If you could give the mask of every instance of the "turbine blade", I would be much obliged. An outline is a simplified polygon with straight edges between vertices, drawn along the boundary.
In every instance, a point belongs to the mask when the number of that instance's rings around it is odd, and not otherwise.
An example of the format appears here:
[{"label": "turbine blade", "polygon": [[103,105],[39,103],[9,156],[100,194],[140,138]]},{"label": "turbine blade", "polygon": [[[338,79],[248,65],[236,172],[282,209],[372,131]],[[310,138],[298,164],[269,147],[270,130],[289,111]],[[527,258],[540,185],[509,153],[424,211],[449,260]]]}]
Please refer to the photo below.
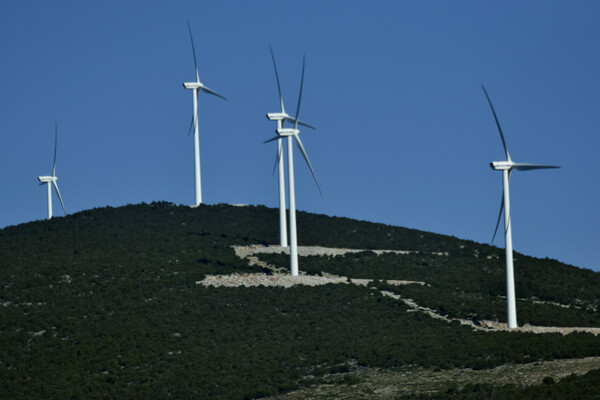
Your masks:
[{"label": "turbine blade", "polygon": [[200,88],[203,92],[219,97],[226,101],[228,99],[214,91],[203,85],[201,85]]},{"label": "turbine blade", "polygon": [[505,152],[507,159],[507,160],[511,160],[509,154],[506,143],[500,124],[496,113],[491,101],[485,88],[482,83],[482,88],[490,106],[493,113],[494,118],[500,134],[502,142]]},{"label": "turbine blade", "polygon": [[297,129],[298,123],[299,114],[301,102],[303,86],[304,77],[305,65],[305,56],[303,56],[303,62],[302,69],[301,82],[297,107],[295,118],[294,129]]},{"label": "turbine blade", "polygon": [[311,125],[308,124],[301,121],[298,121],[298,125],[299,125],[315,130],[317,129]]},{"label": "turbine blade", "polygon": [[273,50],[271,45],[269,45],[269,47],[274,67],[276,78],[278,90],[280,103],[281,108],[281,112],[284,113],[284,107],[283,103],[281,87],[280,86],[280,82],[277,69]]},{"label": "turbine blade", "polygon": [[55,141],[54,158],[53,163],[52,176],[55,176],[56,161],[57,147],[57,121],[55,121]]},{"label": "turbine blade", "polygon": [[[299,120],[298,121],[298,125],[300,125],[311,129],[316,130],[316,128],[310,125]],[[285,121],[291,123],[295,123],[296,119],[289,116],[288,116],[284,118]]]},{"label": "turbine blade", "polygon": [[[502,214],[504,207],[504,185],[503,188],[501,200],[500,210],[496,226],[491,244],[494,240],[500,223]],[[508,182],[510,182],[512,171],[513,170],[509,170],[508,173]],[[505,233],[506,233],[508,229],[508,225],[506,225],[505,228]],[[510,214],[508,220],[510,225]]]},{"label": "turbine blade", "polygon": [[188,24],[188,28],[193,52],[194,62],[194,67],[197,78],[198,82],[199,81],[198,74],[197,60],[196,55],[194,43],[192,33],[190,24],[188,19],[187,24]]},{"label": "turbine blade", "polygon": [[62,207],[65,214],[66,216],[67,214],[62,198],[57,184],[56,181],[52,181],[56,192],[58,196]]},{"label": "turbine blade", "polygon": [[494,241],[496,236],[497,232],[501,219],[504,207],[504,192],[503,190],[500,205],[500,210],[498,216],[497,223],[494,232],[493,237],[490,244],[493,244]]},{"label": "turbine blade", "polygon": [[195,127],[194,121],[194,117],[192,114],[192,116],[189,129],[188,133],[188,137],[190,136],[192,132]]},{"label": "turbine blade", "polygon": [[294,135],[295,138],[299,148],[304,158],[307,163],[318,188],[320,194],[323,199],[323,194],[322,192],[315,173],[310,162],[307,154],[301,141],[299,137],[299,135]]},{"label": "turbine blade", "polygon": [[281,138],[281,136],[277,136],[275,137],[270,139],[263,142],[263,144],[271,142]]},{"label": "turbine blade", "polygon": [[273,173],[274,175],[281,158],[282,151],[282,147],[280,142],[278,142],[278,145],[276,159],[273,171]]},{"label": "turbine blade", "polygon": [[553,169],[560,168],[559,166],[541,165],[532,164],[520,163],[516,163],[512,168],[514,169],[523,171],[541,169]]}]

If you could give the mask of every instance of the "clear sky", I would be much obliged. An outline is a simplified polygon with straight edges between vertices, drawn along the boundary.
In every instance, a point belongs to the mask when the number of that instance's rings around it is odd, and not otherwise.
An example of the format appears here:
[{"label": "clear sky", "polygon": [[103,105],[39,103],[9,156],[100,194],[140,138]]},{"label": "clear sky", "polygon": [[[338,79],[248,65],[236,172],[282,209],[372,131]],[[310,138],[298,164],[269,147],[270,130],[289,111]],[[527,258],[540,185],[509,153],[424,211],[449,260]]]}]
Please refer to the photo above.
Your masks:
[{"label": "clear sky", "polygon": [[[190,21],[195,39],[201,81],[230,100],[201,94],[199,102],[203,195],[206,203],[248,203],[277,207],[277,176],[272,174],[276,143],[262,144],[274,135],[275,126],[264,114],[278,111],[277,91],[268,45],[274,46],[287,110],[295,112],[303,53],[307,59],[301,118],[317,127],[317,131],[303,130],[301,136],[325,194],[322,200],[298,151],[295,155],[297,208],[301,210],[405,226],[489,243],[501,203],[501,173],[491,170],[488,162],[504,159],[500,136],[480,85],[484,83],[496,108],[513,161],[560,165],[562,169],[514,173],[510,184],[514,248],[520,252],[599,270],[600,172],[597,164],[600,147],[600,1],[373,1],[323,0],[284,1],[3,1],[0,5],[0,177],[2,185],[0,228],[46,217],[46,189],[38,185],[37,176],[51,174],[55,119],[59,134],[57,169],[58,183],[68,211],[155,201],[193,204],[193,139],[187,135],[192,111],[192,95],[181,83],[194,80],[193,60],[186,21]],[[63,215],[55,196],[54,214]],[[501,233],[494,244],[504,247]]]}]

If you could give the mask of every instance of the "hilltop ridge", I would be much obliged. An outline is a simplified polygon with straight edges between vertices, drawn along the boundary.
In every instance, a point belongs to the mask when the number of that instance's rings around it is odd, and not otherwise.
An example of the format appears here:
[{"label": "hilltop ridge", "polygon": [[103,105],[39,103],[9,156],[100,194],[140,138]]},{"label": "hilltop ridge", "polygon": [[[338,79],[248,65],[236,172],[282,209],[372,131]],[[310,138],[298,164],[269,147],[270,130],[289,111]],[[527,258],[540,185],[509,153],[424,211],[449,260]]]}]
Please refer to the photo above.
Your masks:
[{"label": "hilltop ridge", "polygon": [[[393,396],[428,396],[453,386],[455,399],[471,388],[453,380],[453,371],[467,369],[486,371],[506,365],[534,366],[536,362],[554,360],[581,375],[593,368],[595,357],[600,357],[600,337],[585,332],[539,334],[476,329],[482,321],[505,322],[503,249],[428,232],[344,218],[305,213],[297,215],[300,245],[353,250],[344,252],[320,251],[300,257],[300,271],[307,278],[327,278],[333,281],[320,286],[293,286],[216,287],[197,283],[221,276],[273,277],[287,272],[289,257],[267,249],[277,242],[278,211],[261,206],[238,207],[225,205],[190,207],[156,203],[90,210],[59,218],[0,229],[0,334],[1,398],[202,397],[236,399],[290,394],[296,390],[333,384],[342,387],[373,381],[359,371],[449,371],[442,386],[412,393],[392,390]],[[549,260],[517,254],[516,262],[519,323],[541,326],[600,328],[599,301],[600,274]],[[588,384],[599,383],[592,370]],[[542,384],[539,375],[527,384]],[[564,375],[549,373],[555,379],[567,379]],[[334,284],[337,279],[358,284]],[[239,245],[252,250],[242,255]]]}]

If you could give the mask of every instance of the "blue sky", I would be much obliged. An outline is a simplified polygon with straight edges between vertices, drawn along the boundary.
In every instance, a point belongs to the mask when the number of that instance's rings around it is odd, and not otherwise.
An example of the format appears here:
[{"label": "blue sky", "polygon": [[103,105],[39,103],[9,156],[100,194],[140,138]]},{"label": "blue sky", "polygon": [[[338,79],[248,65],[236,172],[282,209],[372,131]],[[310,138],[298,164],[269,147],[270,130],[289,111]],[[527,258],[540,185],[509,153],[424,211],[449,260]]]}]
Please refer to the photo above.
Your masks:
[{"label": "blue sky", "polygon": [[[301,136],[324,192],[323,200],[299,154],[295,153],[297,206],[300,210],[388,223],[489,243],[496,220],[501,196],[501,174],[490,169],[489,162],[503,159],[503,148],[492,115],[480,85],[485,84],[500,119],[514,161],[561,165],[559,170],[516,172],[510,182],[514,247],[518,252],[600,270],[597,252],[600,221],[600,173],[596,163],[600,140],[600,54],[598,50],[600,3],[593,1],[456,1],[187,1],[173,2],[151,1],[5,1],[0,4],[0,165],[3,193],[0,210],[0,227],[46,218],[46,188],[38,186],[37,176],[51,173],[55,119],[59,130],[57,177],[67,210],[71,213],[91,208],[159,201],[193,204],[193,139],[187,135],[192,109],[192,94],[181,86],[195,77],[186,20],[190,21],[194,35],[201,81],[230,100],[201,95],[199,102],[203,194],[205,203],[244,203],[277,206],[277,176],[272,174],[276,144],[262,142],[274,136],[275,125],[264,114],[278,111],[277,91],[268,45],[274,46],[287,110],[295,111],[302,59],[306,54],[306,71],[301,118],[317,127],[317,131],[303,130]],[[62,214],[55,197],[54,213]],[[494,244],[504,247],[502,234]]]}]

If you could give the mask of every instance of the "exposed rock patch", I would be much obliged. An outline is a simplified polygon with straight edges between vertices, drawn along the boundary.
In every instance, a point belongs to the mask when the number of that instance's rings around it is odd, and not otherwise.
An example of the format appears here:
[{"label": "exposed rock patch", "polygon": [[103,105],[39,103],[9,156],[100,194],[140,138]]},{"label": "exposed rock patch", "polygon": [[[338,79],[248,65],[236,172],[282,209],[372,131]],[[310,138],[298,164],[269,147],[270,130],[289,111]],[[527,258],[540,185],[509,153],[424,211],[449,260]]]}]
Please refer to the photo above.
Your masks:
[{"label": "exposed rock patch", "polygon": [[259,286],[272,287],[283,287],[288,288],[297,285],[317,286],[332,283],[337,284],[339,283],[348,284],[347,278],[343,277],[327,277],[307,275],[294,276],[288,275],[244,274],[234,274],[230,275],[209,275],[204,280],[195,282],[204,286],[225,287],[255,287]]},{"label": "exposed rock patch", "polygon": [[[292,276],[288,274],[276,274],[270,275],[257,273],[259,274],[242,274],[220,275],[209,275],[200,281],[196,281],[196,284],[205,286],[224,287],[255,287],[259,286],[272,287],[284,287],[288,288],[297,285],[317,286],[329,284],[353,284],[362,286],[366,286],[373,280],[367,279],[350,279],[346,277],[329,274],[323,274],[323,276],[307,275]],[[386,282],[395,285],[417,284],[421,285],[425,284],[424,282],[412,281],[402,281],[395,280]]]}]

